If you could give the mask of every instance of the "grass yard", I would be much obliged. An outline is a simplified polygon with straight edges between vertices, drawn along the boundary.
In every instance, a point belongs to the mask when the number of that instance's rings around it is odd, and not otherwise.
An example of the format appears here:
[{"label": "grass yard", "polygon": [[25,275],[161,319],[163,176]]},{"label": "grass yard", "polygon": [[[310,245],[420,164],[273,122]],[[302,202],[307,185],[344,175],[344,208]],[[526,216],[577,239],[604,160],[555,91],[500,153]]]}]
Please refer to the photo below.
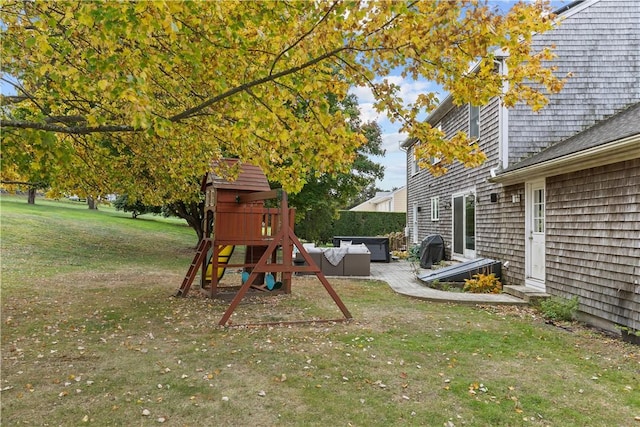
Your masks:
[{"label": "grass yard", "polygon": [[[1,288],[1,425],[20,425],[175,426],[545,426],[640,426],[640,348],[574,324],[564,329],[548,325],[531,309],[456,306],[419,301],[394,294],[386,284],[373,280],[336,280],[331,282],[356,319],[348,323],[224,329],[216,325],[227,305],[200,297],[194,290],[184,299],[172,298],[190,263],[196,242],[194,232],[180,222],[146,215],[136,220],[105,207],[90,212],[83,204],[39,200],[31,207],[22,198],[1,196],[2,283]],[[340,318],[339,311],[316,279],[295,277],[292,295],[249,300],[240,305],[232,319],[236,323],[290,319]],[[240,280],[232,272],[227,280]]]}]

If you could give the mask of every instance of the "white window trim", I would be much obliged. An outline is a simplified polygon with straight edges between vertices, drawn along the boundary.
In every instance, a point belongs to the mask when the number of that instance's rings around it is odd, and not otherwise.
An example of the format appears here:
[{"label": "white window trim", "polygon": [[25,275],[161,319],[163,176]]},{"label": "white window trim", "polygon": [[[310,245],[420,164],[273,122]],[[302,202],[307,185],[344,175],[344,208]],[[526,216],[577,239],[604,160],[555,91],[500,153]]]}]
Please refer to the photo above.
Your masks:
[{"label": "white window trim", "polygon": [[[431,163],[432,165],[436,165],[441,162],[442,159],[440,157],[432,156],[431,159]],[[435,127],[440,131],[442,131],[442,124],[441,122]]]},{"label": "white window trim", "polygon": [[[474,142],[480,139],[481,135],[480,127],[481,123],[480,117],[481,113],[481,107],[479,106],[473,106],[472,104],[468,104],[469,111],[468,118],[468,134],[470,139]],[[471,127],[472,115],[471,113],[473,108],[477,108],[478,110],[478,135],[476,136],[472,136],[471,133]]]},{"label": "white window trim", "polygon": [[433,196],[435,197],[431,197],[431,222],[435,222],[439,221],[439,196]]},{"label": "white window trim", "polygon": [[[476,199],[477,204],[477,196],[476,187],[464,191],[458,192],[451,195],[451,256],[453,260],[464,261],[476,259],[477,255],[477,249],[470,250],[466,249],[466,242],[463,241],[463,253],[454,253],[454,221],[455,221],[454,214],[454,201],[456,197],[465,197],[472,194]],[[474,226],[475,234],[477,234],[477,214],[474,214]],[[477,248],[477,241],[476,239],[474,247]],[[466,211],[462,214],[466,217]],[[463,220],[466,221],[466,218]]]},{"label": "white window trim", "polygon": [[415,154],[415,146],[413,146],[411,152],[412,157],[411,168],[411,175],[413,176],[418,174],[420,170],[419,166],[418,165],[417,158]]}]

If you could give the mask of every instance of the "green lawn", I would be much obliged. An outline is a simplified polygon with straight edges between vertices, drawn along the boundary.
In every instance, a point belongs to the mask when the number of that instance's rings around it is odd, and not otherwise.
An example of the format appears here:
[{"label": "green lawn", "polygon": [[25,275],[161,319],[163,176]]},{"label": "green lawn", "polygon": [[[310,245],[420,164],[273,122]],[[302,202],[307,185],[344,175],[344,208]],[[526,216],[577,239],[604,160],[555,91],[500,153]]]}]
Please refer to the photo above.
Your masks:
[{"label": "green lawn", "polygon": [[[184,299],[172,298],[190,263],[196,242],[195,233],[180,221],[146,215],[136,220],[106,207],[90,212],[84,204],[37,199],[35,207],[19,197],[1,196],[1,334],[2,374],[1,385],[1,425],[90,425],[253,426],[385,426],[392,425],[459,426],[640,426],[640,349],[573,323],[564,329],[548,325],[531,309],[457,306],[420,301],[396,295],[384,282],[342,279],[331,282],[356,319],[348,323],[224,329],[216,325],[228,303],[203,298],[194,290]],[[340,317],[339,311],[315,278],[295,277],[292,295],[247,300],[232,317],[234,323]],[[231,272],[224,278],[234,282],[240,276]]]}]

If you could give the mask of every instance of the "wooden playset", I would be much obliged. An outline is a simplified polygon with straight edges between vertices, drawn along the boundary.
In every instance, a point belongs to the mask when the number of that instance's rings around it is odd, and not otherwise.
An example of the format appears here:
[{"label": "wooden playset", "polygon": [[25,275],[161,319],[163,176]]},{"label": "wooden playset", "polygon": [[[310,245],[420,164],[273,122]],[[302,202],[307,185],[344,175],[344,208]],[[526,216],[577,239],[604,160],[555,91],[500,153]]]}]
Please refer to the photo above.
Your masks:
[{"label": "wooden playset", "polygon": [[[260,168],[231,159],[224,159],[226,167],[239,167],[237,178],[232,182],[211,172],[203,178],[201,190],[205,193],[205,237],[200,241],[194,258],[176,296],[183,297],[187,295],[196,276],[200,271],[201,287],[212,298],[232,297],[231,303],[219,322],[222,326],[226,325],[242,298],[249,294],[291,294],[291,283],[293,274],[299,272],[314,273],[344,315],[344,320],[353,318],[350,313],[319,268],[294,233],[295,210],[288,207],[287,194],[282,189],[271,190],[266,177]],[[240,286],[218,286],[227,268],[243,270]],[[230,260],[236,246],[245,246],[244,262],[232,264]],[[294,246],[308,265],[294,265],[293,258]],[[267,200],[274,200],[279,207],[264,207]]]}]

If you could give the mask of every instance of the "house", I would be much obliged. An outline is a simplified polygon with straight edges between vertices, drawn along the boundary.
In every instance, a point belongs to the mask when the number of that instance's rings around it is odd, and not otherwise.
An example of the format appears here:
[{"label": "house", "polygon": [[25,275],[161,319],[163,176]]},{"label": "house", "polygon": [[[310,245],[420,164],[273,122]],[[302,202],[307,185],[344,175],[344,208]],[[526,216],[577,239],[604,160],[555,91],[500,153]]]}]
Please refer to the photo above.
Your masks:
[{"label": "house", "polygon": [[550,96],[548,106],[536,114],[522,104],[507,110],[497,98],[482,106],[456,105],[447,97],[427,119],[432,126],[440,126],[448,136],[461,130],[476,136],[488,159],[482,166],[470,170],[455,164],[445,175],[436,178],[416,167],[412,149],[414,141],[405,141],[403,145],[407,152],[408,184],[407,216],[410,241],[416,244],[430,234],[443,235],[448,257],[462,260],[486,257],[503,262],[503,282],[564,297],[578,296],[580,315],[592,324],[611,329],[617,324],[638,330],[640,326],[640,138],[640,2],[633,0],[586,0],[566,6],[561,14],[562,24],[547,33],[533,35],[537,47],[554,45],[558,57],[554,62],[560,74],[573,73],[561,92]]},{"label": "house", "polygon": [[350,209],[350,211],[388,212],[406,212],[407,202],[407,187],[405,186],[389,192],[377,192],[374,197]]}]

